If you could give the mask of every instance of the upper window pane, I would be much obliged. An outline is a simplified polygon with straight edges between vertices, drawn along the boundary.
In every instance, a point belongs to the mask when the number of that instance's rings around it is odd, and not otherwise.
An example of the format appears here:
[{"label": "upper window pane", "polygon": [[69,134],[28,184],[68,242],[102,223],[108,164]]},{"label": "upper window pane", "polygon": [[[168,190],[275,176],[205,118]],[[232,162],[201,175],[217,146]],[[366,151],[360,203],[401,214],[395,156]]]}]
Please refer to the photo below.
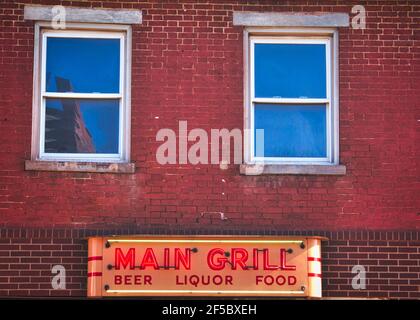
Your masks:
[{"label": "upper window pane", "polygon": [[255,97],[260,98],[326,98],[326,48],[325,44],[288,44],[256,43],[254,52],[255,80]]},{"label": "upper window pane", "polygon": [[[112,39],[52,37],[47,37],[47,44],[46,74],[45,79],[47,92],[65,92],[88,93],[119,93],[120,71],[120,39]],[[63,86],[64,82],[68,85]]]}]

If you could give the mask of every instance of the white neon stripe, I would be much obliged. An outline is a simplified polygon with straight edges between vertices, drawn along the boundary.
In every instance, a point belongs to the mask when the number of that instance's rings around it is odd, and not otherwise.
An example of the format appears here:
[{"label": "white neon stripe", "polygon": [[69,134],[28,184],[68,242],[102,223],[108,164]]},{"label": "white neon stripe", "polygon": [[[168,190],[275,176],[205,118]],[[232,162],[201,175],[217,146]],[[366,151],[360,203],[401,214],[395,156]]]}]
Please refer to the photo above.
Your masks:
[{"label": "white neon stripe", "polygon": [[295,243],[299,244],[305,242],[302,240],[215,240],[203,240],[193,239],[189,240],[175,239],[166,240],[154,239],[110,239],[106,241],[110,243],[119,243],[117,242],[124,243]]},{"label": "white neon stripe", "polygon": [[243,290],[245,291],[237,290],[220,290],[222,291],[216,290],[107,290],[106,293],[208,293],[219,294],[226,293],[235,294],[239,293],[248,294],[304,294],[304,291],[261,291]]}]

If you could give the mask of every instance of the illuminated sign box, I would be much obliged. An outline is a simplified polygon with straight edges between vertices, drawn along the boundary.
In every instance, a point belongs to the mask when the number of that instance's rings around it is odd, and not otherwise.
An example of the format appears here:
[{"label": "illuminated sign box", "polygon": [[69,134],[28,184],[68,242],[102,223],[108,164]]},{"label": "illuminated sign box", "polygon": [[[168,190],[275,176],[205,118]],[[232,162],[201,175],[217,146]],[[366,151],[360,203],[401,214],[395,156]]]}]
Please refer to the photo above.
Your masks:
[{"label": "illuminated sign box", "polygon": [[321,242],[324,238],[316,237],[213,236],[120,236],[116,237],[93,237],[88,239],[88,297],[144,296],[235,296],[296,297],[321,297]]}]

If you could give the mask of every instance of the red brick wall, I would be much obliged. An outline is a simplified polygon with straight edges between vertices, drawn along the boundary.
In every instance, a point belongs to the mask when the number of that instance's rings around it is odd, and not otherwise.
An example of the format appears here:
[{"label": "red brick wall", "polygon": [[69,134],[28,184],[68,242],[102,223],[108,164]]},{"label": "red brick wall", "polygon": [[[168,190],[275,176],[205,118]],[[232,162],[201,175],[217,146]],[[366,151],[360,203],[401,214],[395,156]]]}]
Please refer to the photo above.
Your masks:
[{"label": "red brick wall", "polygon": [[[295,1],[247,1],[230,1],[91,1],[60,1],[64,5],[116,8],[135,8],[143,11],[143,25],[133,27],[132,108],[132,159],[138,170],[135,175],[68,173],[24,172],[24,160],[30,158],[32,97],[33,40],[34,34],[33,21],[23,21],[23,3],[52,4],[52,1],[8,1],[0,3],[0,147],[0,224],[4,226],[40,226],[139,225],[174,225],[194,226],[198,223],[219,224],[216,216],[199,219],[201,211],[223,211],[229,219],[225,221],[226,228],[277,226],[289,230],[310,230],[377,229],[400,230],[417,228],[419,216],[418,150],[419,64],[420,57],[418,25],[420,7],[417,1],[344,1]],[[367,10],[367,30],[340,28],[340,157],[348,172],[346,176],[240,176],[238,166],[231,165],[225,172],[215,165],[158,165],[154,157],[158,144],[155,140],[156,132],[163,127],[177,128],[178,120],[188,120],[189,128],[243,128],[243,105],[242,28],[232,26],[232,10],[298,12],[331,11],[351,13],[351,6],[364,3]]]},{"label": "red brick wall", "polygon": [[[331,239],[324,247],[324,296],[349,296],[419,298],[419,234],[409,230],[418,230],[420,206],[418,132],[420,79],[419,66],[420,57],[418,20],[420,16],[420,4],[416,1],[268,1],[179,1],[34,1],[3,1],[0,5],[0,228],[0,295],[62,295],[85,296],[86,269],[86,235],[100,233],[104,225],[108,233],[124,234],[143,231],[166,234],[169,226],[181,234],[200,229],[201,233],[242,233],[275,234],[288,229],[291,233],[326,235]],[[188,120],[188,128],[243,128],[243,64],[242,28],[232,26],[232,11],[333,12],[351,12],[352,5],[364,4],[367,11],[367,29],[340,28],[340,160],[348,167],[346,176],[240,176],[237,164],[223,170],[214,165],[158,165],[155,159],[157,130],[165,127],[177,129],[178,120]],[[32,114],[33,22],[23,20],[24,3],[116,8],[135,8],[143,11],[143,25],[133,27],[132,108],[132,160],[137,165],[136,173],[127,175],[83,173],[35,172],[24,171],[24,160],[30,159]],[[357,263],[368,267],[368,288],[359,292],[351,289],[351,267]],[[51,291],[51,265],[62,264],[67,268],[67,291]],[[224,212],[228,219],[223,221],[216,213],[201,216],[201,212]]]},{"label": "red brick wall", "polygon": [[[416,232],[324,232],[320,231],[313,234],[327,236],[330,240],[323,243],[322,249],[323,277],[323,297],[409,298],[420,298],[420,234]],[[87,236],[99,234],[122,234],[144,232],[157,234],[180,233],[179,230],[162,229],[136,230],[117,230],[109,231],[98,230],[52,229],[3,229],[0,233],[0,296],[69,296],[86,297]],[[51,267],[58,264],[66,267],[66,290],[52,290],[51,283],[52,278]],[[354,265],[363,265],[366,270],[366,290],[354,290],[351,285],[354,275],[351,271]],[[295,232],[288,233],[266,230],[258,234],[300,234]],[[194,230],[201,233],[215,233],[215,230],[202,230]],[[237,234],[233,229],[229,234]]]}]

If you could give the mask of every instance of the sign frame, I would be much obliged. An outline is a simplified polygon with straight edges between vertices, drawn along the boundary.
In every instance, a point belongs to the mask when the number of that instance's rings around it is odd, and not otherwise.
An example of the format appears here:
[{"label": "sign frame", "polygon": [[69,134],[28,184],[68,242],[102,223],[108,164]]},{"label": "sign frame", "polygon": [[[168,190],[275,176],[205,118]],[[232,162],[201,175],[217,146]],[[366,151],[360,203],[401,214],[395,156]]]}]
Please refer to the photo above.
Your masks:
[{"label": "sign frame", "polygon": [[[88,298],[112,297],[162,297],[185,296],[195,297],[199,296],[218,297],[281,297],[322,298],[321,242],[328,238],[317,236],[254,236],[232,235],[128,235],[126,236],[115,236],[93,237],[88,238],[88,255],[87,294]],[[112,287],[109,280],[115,270],[115,265],[109,263],[112,255],[110,249],[130,245],[130,247],[143,246],[153,247],[164,244],[168,246],[181,244],[187,243],[194,247],[213,245],[217,247],[229,245],[238,246],[268,246],[279,245],[282,249],[290,247],[289,252],[301,250],[299,270],[306,273],[299,277],[304,279],[299,282],[301,290],[256,290],[252,288],[248,290],[241,289],[229,290],[224,289],[206,290],[200,288],[183,290],[165,289],[123,289]],[[159,266],[159,272],[164,272],[171,267]],[[256,250],[259,251],[267,249]]]}]

